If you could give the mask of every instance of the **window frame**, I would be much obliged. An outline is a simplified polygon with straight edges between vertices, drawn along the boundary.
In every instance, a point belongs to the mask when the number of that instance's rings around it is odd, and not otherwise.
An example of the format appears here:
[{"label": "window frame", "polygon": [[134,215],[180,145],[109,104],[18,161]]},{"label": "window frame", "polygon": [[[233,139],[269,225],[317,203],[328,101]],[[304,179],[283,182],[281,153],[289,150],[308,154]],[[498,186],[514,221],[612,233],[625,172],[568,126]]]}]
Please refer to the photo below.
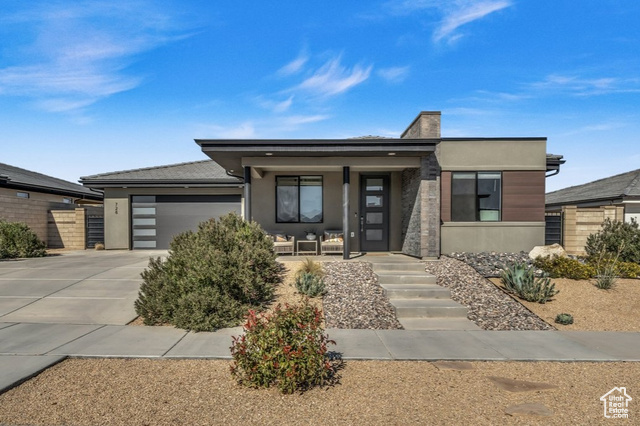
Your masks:
[{"label": "window frame", "polygon": [[[502,217],[503,199],[504,193],[503,188],[504,186],[503,171],[456,171],[451,173],[451,221],[459,223],[464,222],[481,222],[485,223],[490,222],[494,223],[498,222],[502,222]],[[454,176],[457,174],[474,174],[474,201],[475,199],[474,211],[475,221],[461,220],[454,220],[454,213],[455,210],[454,205],[455,200],[454,189]],[[479,174],[498,174],[500,177],[499,197],[498,216],[497,220],[480,220],[480,214],[482,210],[489,210],[480,208],[480,197],[478,196],[479,182]]]},{"label": "window frame", "polygon": [[[294,224],[320,224],[324,222],[324,175],[275,175],[275,223],[281,224],[279,223],[285,224],[289,223]],[[301,190],[300,192],[302,177],[307,178],[320,178],[320,194],[321,218],[318,222],[307,222],[301,221]],[[279,178],[297,178],[297,221],[283,221],[278,218],[278,182]]]},{"label": "window frame", "polygon": [[17,191],[16,194],[17,197],[20,198],[25,199],[29,199],[30,197],[30,193],[28,192],[21,191]]}]

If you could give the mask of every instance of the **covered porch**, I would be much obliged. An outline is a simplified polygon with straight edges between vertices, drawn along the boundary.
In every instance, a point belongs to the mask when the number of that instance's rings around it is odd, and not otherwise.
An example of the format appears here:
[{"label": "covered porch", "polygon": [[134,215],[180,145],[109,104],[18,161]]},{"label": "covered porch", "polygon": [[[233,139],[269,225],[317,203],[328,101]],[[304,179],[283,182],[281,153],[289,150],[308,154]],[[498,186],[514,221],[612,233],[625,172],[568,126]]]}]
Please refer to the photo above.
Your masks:
[{"label": "covered porch", "polygon": [[[439,246],[439,233],[422,226],[426,210],[439,212],[439,197],[431,197],[429,205],[424,203],[429,197],[424,195],[423,181],[427,181],[430,173],[425,173],[425,166],[436,165],[434,152],[438,141],[429,139],[393,139],[365,138],[337,140],[196,140],[204,152],[226,169],[227,173],[244,179],[243,204],[242,208],[244,217],[258,222],[266,231],[294,236],[297,241],[304,240],[307,232],[314,231],[319,238],[327,231],[341,231],[343,238],[342,258],[349,259],[352,253],[397,251],[419,257],[428,256],[421,250],[426,238],[433,240],[432,246]],[[434,177],[432,186],[438,182]]]}]

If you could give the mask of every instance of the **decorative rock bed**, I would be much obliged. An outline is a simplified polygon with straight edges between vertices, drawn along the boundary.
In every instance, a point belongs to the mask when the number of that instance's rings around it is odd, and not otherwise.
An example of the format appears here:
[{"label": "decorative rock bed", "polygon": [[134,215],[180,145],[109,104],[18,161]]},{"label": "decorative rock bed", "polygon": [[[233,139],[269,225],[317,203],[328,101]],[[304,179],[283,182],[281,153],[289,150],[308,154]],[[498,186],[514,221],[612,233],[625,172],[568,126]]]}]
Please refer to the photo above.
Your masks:
[{"label": "decorative rock bed", "polygon": [[548,324],[485,278],[485,276],[497,276],[504,265],[515,260],[522,261],[529,260],[526,253],[513,254],[495,253],[485,253],[477,254],[459,253],[454,255],[458,260],[443,255],[439,261],[426,262],[426,271],[436,276],[438,284],[451,289],[451,298],[469,308],[468,318],[473,321],[484,330],[551,330],[555,328]]},{"label": "decorative rock bed", "polygon": [[329,262],[323,264],[326,274],[325,281],[327,293],[323,300],[326,328],[359,329],[403,329],[395,315],[394,309],[380,286],[370,264],[362,262]]}]

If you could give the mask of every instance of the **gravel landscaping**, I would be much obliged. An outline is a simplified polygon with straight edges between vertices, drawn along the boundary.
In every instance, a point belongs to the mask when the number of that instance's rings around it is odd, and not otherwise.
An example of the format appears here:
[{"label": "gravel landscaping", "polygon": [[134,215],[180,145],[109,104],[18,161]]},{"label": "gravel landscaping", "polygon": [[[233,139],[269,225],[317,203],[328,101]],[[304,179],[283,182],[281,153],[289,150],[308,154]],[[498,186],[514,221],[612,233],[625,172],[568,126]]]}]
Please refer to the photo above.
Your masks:
[{"label": "gravel landscaping", "polygon": [[[155,425],[245,425],[318,424],[341,425],[485,425],[506,424],[583,425],[633,423],[639,414],[636,399],[640,393],[640,363],[475,362],[471,363],[449,363],[382,361],[348,361],[342,373],[341,383],[331,388],[311,390],[303,394],[282,395],[274,389],[250,389],[239,386],[231,378],[228,360],[70,359],[51,368],[17,388],[0,395],[0,425]],[[604,419],[601,397],[615,386],[624,386],[634,399],[629,405],[631,418],[627,420]],[[522,404],[534,404],[550,415],[542,417],[512,417],[506,414]],[[532,387],[522,381],[538,383]],[[504,383],[513,385],[510,392]]]},{"label": "gravel landscaping", "polygon": [[[551,330],[555,328],[544,321],[520,303],[488,281],[478,270],[482,270],[491,275],[505,259],[514,259],[517,255],[497,254],[483,254],[476,256],[467,254],[459,257],[465,262],[443,255],[439,261],[426,261],[426,271],[436,276],[438,284],[451,289],[451,298],[469,308],[468,318],[473,321],[484,330]],[[473,267],[466,263],[472,263]]]},{"label": "gravel landscaping", "polygon": [[379,284],[370,263],[361,262],[329,262],[323,264],[326,273],[325,282],[327,286],[327,292],[323,300],[323,307],[325,315],[326,327],[331,328],[356,329],[403,329],[396,317],[394,309]]}]

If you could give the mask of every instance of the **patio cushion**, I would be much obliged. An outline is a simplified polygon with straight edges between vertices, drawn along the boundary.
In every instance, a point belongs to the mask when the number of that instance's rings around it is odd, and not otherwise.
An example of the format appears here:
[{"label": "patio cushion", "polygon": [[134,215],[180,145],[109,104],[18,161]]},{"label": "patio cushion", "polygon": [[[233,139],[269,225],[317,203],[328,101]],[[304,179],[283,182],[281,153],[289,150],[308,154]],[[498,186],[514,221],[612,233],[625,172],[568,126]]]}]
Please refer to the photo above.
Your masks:
[{"label": "patio cushion", "polygon": [[344,233],[341,231],[329,231],[329,230],[324,232],[324,239],[323,237],[324,242],[343,242],[344,237]]}]

